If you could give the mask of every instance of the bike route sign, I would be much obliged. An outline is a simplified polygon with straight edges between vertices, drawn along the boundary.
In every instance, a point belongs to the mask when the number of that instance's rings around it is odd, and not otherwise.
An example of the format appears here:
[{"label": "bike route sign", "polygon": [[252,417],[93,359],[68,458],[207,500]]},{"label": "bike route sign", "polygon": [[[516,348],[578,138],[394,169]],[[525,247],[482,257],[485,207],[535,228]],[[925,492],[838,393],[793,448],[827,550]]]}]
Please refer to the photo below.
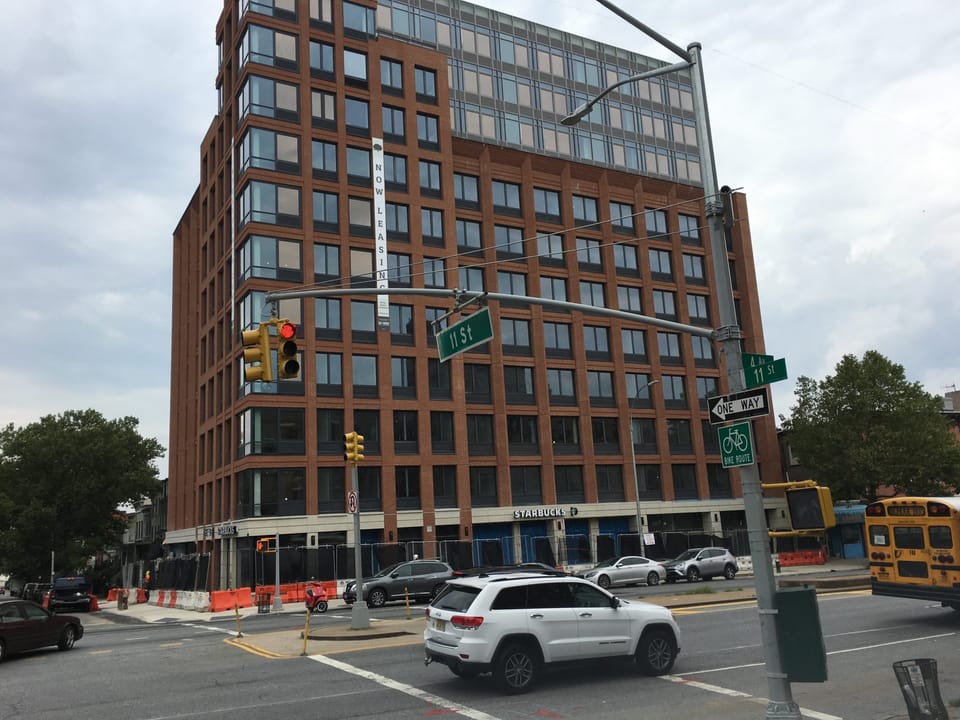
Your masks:
[{"label": "bike route sign", "polygon": [[718,429],[718,437],[721,450],[722,468],[728,468],[754,464],[754,460],[752,448],[750,422],[743,422]]},{"label": "bike route sign", "polygon": [[728,395],[708,398],[709,417],[711,424],[718,424],[766,415],[770,414],[771,406],[768,388],[764,386]]}]

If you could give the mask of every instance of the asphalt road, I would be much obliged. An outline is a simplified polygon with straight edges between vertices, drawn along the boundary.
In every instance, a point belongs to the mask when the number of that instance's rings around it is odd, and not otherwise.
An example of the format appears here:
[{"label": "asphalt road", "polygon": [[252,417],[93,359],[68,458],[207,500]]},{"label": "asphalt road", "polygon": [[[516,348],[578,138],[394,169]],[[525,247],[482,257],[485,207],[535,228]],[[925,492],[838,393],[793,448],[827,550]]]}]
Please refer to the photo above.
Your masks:
[{"label": "asphalt road", "polygon": [[[45,650],[14,658],[0,664],[0,720],[150,720],[295,718],[299,720],[382,718],[416,720],[442,715],[487,720],[530,718],[677,719],[741,720],[764,717],[767,691],[755,602],[692,607],[675,611],[684,635],[682,652],[671,678],[642,677],[630,663],[609,663],[553,671],[529,694],[512,698],[501,695],[487,677],[465,682],[440,665],[423,666],[420,640],[413,635],[406,644],[356,649],[348,643],[324,655],[274,659],[228,644],[237,628],[230,622],[136,625],[94,624],[72,652]],[[960,614],[929,603],[873,597],[863,590],[821,595],[819,605],[829,671],[828,683],[792,684],[794,698],[812,719],[889,720],[908,717],[891,665],[898,659],[937,658],[941,689],[953,715],[960,718]],[[293,613],[246,618],[243,627],[247,638],[276,631],[297,633],[305,616]],[[405,616],[403,605],[371,610],[371,616]],[[344,621],[330,614],[312,617],[311,625]]]}]

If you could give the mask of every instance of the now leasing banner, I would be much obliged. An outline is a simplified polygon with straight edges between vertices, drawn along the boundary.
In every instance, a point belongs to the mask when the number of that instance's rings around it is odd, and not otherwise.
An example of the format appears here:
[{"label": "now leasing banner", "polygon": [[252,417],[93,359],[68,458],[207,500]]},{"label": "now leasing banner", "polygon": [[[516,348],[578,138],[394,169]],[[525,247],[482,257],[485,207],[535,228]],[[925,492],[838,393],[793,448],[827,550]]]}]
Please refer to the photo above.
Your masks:
[{"label": "now leasing banner", "polygon": [[[373,203],[375,239],[375,270],[377,289],[385,289],[389,288],[388,271],[388,259],[386,233],[386,215],[383,142],[381,138],[372,138],[373,190],[374,190]],[[388,330],[390,325],[389,295],[377,295],[377,316],[379,329]]]}]

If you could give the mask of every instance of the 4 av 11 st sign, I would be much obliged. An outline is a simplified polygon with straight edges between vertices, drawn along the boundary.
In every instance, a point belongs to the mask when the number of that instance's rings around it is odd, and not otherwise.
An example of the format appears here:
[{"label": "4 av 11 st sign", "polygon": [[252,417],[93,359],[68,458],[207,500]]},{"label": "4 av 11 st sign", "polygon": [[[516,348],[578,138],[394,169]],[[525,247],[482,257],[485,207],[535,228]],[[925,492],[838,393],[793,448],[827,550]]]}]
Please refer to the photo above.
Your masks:
[{"label": "4 av 11 st sign", "polygon": [[708,398],[709,417],[711,424],[719,424],[771,414],[771,404],[768,389],[765,385],[754,389],[722,396]]},{"label": "4 av 11 st sign", "polygon": [[493,331],[489,308],[482,308],[450,327],[436,334],[436,340],[440,361],[445,361],[456,355],[488,341],[493,338]]}]

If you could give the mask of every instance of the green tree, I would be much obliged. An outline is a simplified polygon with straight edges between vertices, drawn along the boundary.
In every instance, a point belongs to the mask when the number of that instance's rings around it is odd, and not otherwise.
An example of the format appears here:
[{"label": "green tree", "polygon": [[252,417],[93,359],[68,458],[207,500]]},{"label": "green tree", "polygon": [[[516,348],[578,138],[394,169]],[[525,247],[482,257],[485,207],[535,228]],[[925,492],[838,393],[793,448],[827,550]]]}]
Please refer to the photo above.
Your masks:
[{"label": "green tree", "polygon": [[93,409],[43,417],[37,422],[16,429],[12,424],[0,431],[0,569],[27,580],[47,579],[50,568],[50,553],[54,551],[55,569],[58,574],[78,572],[97,551],[119,548],[126,522],[117,508],[124,504],[135,505],[157,492],[160,486],[157,469],[153,462],[163,454],[163,448],[156,439],[142,438],[138,431],[139,420],[129,417],[109,421]]},{"label": "green tree", "polygon": [[866,351],[862,360],[848,354],[837,364],[834,375],[818,381],[803,376],[798,379],[795,392],[798,399],[789,419],[782,419],[791,447],[801,463],[810,470],[814,480],[830,487],[835,500],[876,500],[880,486],[888,486],[898,493],[921,496],[954,494],[960,486],[960,444],[949,430],[949,422],[942,413],[942,400],[925,392],[918,383],[907,382],[903,366],[892,362],[877,351]]}]

